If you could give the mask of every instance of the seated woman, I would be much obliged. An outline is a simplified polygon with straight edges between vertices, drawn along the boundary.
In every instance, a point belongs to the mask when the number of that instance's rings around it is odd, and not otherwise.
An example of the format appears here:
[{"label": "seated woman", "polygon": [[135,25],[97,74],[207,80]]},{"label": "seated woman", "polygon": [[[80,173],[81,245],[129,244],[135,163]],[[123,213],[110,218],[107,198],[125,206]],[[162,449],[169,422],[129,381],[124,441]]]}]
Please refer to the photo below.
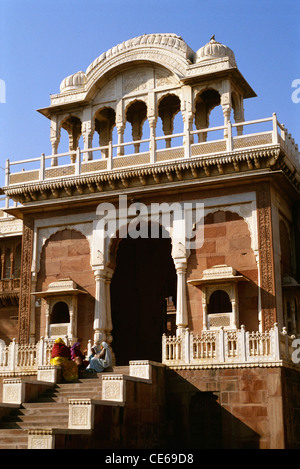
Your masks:
[{"label": "seated woman", "polygon": [[96,372],[102,372],[106,369],[110,367],[112,364],[112,357],[107,343],[106,342],[102,342],[100,346],[100,351],[97,346],[97,345],[92,346],[93,353],[94,351],[93,356],[90,357],[90,363],[86,369],[87,371]]},{"label": "seated woman", "polygon": [[70,348],[66,346],[65,342],[60,338],[55,340],[54,345],[52,349],[50,364],[53,365],[61,366],[62,370],[62,375],[65,381],[72,381],[78,378],[78,367],[76,363],[71,360],[71,353]]},{"label": "seated woman", "polygon": [[84,354],[81,352],[80,348],[80,344],[79,342],[75,342],[71,348],[71,359],[80,367],[78,368],[84,369],[88,366],[89,362],[90,361],[85,360]]}]

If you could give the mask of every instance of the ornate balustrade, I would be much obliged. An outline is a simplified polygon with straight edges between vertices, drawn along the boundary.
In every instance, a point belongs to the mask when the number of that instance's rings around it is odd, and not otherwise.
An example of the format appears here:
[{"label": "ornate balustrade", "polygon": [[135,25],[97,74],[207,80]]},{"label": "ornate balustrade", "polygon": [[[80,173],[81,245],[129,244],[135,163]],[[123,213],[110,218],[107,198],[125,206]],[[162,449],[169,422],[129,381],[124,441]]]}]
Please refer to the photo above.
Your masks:
[{"label": "ornate balustrade", "polygon": [[[279,331],[277,323],[272,330],[265,332],[247,332],[242,325],[241,329],[231,330],[220,329],[211,331],[204,331],[200,334],[196,335],[186,329],[184,333],[178,336],[169,336],[163,335],[162,342],[162,363],[171,367],[192,366],[200,367],[214,366],[249,365],[253,366],[257,365],[270,364],[280,365],[286,363],[298,365],[300,361],[300,351],[294,348],[300,346],[300,340],[288,335],[286,329]],[[3,345],[0,341],[0,376],[17,376],[37,374],[38,368],[50,365],[51,351],[55,339],[41,339],[37,344],[19,344],[14,340],[8,345]],[[91,343],[90,340],[87,347],[90,351]]]},{"label": "ornate balustrade", "polygon": [[163,357],[162,362],[167,365],[175,367],[179,366],[209,366],[256,364],[281,364],[284,362],[298,364],[298,361],[292,360],[296,345],[294,342],[295,336],[288,336],[285,327],[281,333],[276,323],[272,330],[265,332],[246,332],[244,326],[236,330],[225,330],[221,328],[218,330],[208,331],[204,331],[199,335],[195,335],[187,329],[181,336],[163,336]]},{"label": "ornate balustrade", "polygon": [[[196,157],[211,157],[215,155],[221,157],[228,153],[236,151],[247,150],[251,147],[257,149],[275,145],[280,145],[292,158],[291,164],[299,167],[299,153],[298,148],[291,136],[282,125],[278,123],[275,113],[273,117],[232,124],[228,121],[228,125],[174,134],[136,141],[121,143],[115,145],[111,142],[106,146],[92,148],[51,155],[38,157],[20,161],[6,162],[6,175],[5,186],[9,187],[32,182],[50,181],[59,178],[67,178],[116,170],[116,171],[148,165],[156,165],[171,161],[188,159]],[[244,129],[253,126],[265,125],[265,123],[271,123],[270,130],[240,135]],[[164,148],[159,148],[161,141],[173,141],[172,147]],[[143,151],[130,153],[130,148],[137,144]],[[13,168],[17,166],[23,166],[21,171],[13,172]],[[128,147],[130,154],[125,154]],[[198,143],[194,142],[198,135]],[[235,128],[238,135],[234,136]]]},{"label": "ornate balustrade", "polygon": [[[0,340],[0,375],[8,376],[9,375],[15,376],[22,375],[29,375],[37,373],[38,367],[50,365],[51,353],[54,342],[54,339],[46,339],[42,338],[37,344],[18,344],[15,339],[8,345],[3,345]],[[90,348],[90,340],[88,346]]]}]

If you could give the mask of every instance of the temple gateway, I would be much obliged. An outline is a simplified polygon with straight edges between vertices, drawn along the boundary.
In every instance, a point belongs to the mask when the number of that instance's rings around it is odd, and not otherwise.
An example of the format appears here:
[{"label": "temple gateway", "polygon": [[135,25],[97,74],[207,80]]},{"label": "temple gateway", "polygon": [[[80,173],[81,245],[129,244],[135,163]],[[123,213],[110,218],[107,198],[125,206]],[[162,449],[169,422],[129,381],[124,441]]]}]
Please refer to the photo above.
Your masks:
[{"label": "temple gateway", "polygon": [[[244,101],[257,96],[238,68],[234,52],[213,37],[195,52],[176,34],[146,34],[121,43],[98,56],[87,68],[63,79],[58,94],[51,94],[50,105],[38,111],[49,120],[52,151],[26,160],[6,161],[6,180],[2,191],[7,201],[0,220],[1,275],[0,288],[0,441],[9,427],[13,447],[79,447],[78,433],[82,429],[85,447],[124,448],[299,448],[300,362],[300,211],[300,158],[297,144],[275,114],[248,121],[244,114]],[[8,409],[35,403],[42,388],[59,385],[59,367],[50,366],[51,347],[59,336],[71,345],[78,341],[89,353],[94,343],[108,342],[113,359],[113,368],[92,381],[102,385],[92,396],[69,395],[69,418],[67,424],[47,422],[6,427]],[[97,441],[96,428],[105,412],[111,412],[110,440]],[[87,379],[75,384],[85,386]]]}]

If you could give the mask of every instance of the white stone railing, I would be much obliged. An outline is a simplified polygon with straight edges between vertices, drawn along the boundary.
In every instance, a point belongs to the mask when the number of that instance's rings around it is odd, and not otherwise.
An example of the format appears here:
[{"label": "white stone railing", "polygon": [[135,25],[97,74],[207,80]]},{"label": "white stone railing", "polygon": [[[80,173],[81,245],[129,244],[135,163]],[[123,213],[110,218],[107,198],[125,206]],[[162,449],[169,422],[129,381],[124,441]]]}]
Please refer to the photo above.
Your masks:
[{"label": "white stone railing", "polygon": [[[231,151],[253,148],[266,147],[280,144],[285,151],[290,155],[291,164],[299,168],[299,153],[298,148],[291,136],[277,120],[276,114],[269,118],[247,121],[233,124],[229,121],[227,125],[199,130],[187,130],[181,133],[152,137],[143,140],[114,144],[110,141],[109,145],[68,152],[48,155],[43,154],[39,157],[18,161],[6,161],[5,183],[6,187],[32,182],[50,181],[59,178],[66,178],[129,168],[164,163],[168,161],[180,160],[188,158],[216,155],[223,155]],[[265,123],[270,123],[269,130],[245,134],[243,129],[255,126],[265,125]],[[164,148],[159,148],[161,141],[172,142],[172,147]],[[130,152],[133,146],[139,147],[139,151]],[[17,166],[23,168],[16,172],[12,171]],[[129,154],[124,155],[128,147]],[[207,134],[212,138],[207,140]],[[199,142],[195,142],[197,135]]]},{"label": "white stone railing", "polygon": [[54,339],[48,339],[42,338],[37,344],[18,344],[14,338],[9,345],[3,345],[0,341],[0,375],[25,375],[36,374],[39,367],[47,365],[50,365],[51,353],[54,342]]},{"label": "white stone railing", "polygon": [[[272,330],[265,332],[249,332],[241,325],[241,329],[227,330],[222,329],[203,331],[200,335],[196,335],[186,329],[184,333],[178,336],[169,336],[163,335],[162,342],[162,363],[169,366],[189,366],[237,364],[274,363],[290,362],[296,365],[300,362],[300,340],[288,335],[285,327],[280,332],[276,323]],[[0,341],[0,376],[17,376],[37,374],[39,367],[49,366],[54,339],[41,339],[37,344],[19,344],[14,340],[8,345],[4,345]],[[298,353],[295,349],[296,345],[299,349]],[[91,341],[89,341],[88,348],[90,349]]]},{"label": "white stone railing", "polygon": [[187,329],[181,336],[163,336],[163,345],[162,349],[163,355],[162,362],[169,366],[190,366],[235,364],[278,363],[283,361],[293,363],[293,353],[295,349],[293,342],[296,337],[288,335],[285,328],[280,332],[276,323],[272,330],[265,332],[250,332],[246,331],[243,325],[241,329],[231,330],[225,330],[223,329],[203,331],[200,335],[195,335]]}]

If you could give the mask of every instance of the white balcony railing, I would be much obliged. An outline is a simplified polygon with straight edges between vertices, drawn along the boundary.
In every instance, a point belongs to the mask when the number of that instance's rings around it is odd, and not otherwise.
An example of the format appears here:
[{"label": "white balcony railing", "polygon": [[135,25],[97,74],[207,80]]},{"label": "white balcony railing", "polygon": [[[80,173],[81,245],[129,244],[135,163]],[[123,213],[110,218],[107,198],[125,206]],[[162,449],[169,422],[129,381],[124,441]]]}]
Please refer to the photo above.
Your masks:
[{"label": "white balcony railing", "polygon": [[170,366],[182,366],[193,365],[197,366],[206,365],[243,364],[268,363],[276,363],[287,362],[298,364],[298,360],[294,360],[296,343],[294,336],[288,336],[285,327],[281,333],[276,323],[272,330],[265,332],[247,332],[243,325],[241,329],[231,330],[225,330],[223,329],[203,331],[200,335],[195,335],[187,329],[181,336],[163,336],[163,363]]},{"label": "white balcony railing", "polygon": [[[42,338],[37,344],[18,344],[15,339],[8,345],[4,345],[0,340],[0,375],[27,375],[36,374],[39,366],[50,365],[51,353],[54,342],[54,339],[46,339]],[[91,347],[91,341],[88,342],[88,351]],[[65,338],[66,342],[70,345],[67,338]]]},{"label": "white balcony railing", "polygon": [[[70,178],[104,172],[148,165],[159,164],[171,161],[197,157],[221,156],[229,152],[245,150],[252,148],[263,148],[279,144],[289,156],[291,165],[299,169],[299,153],[298,148],[291,136],[277,120],[276,114],[269,118],[249,121],[222,126],[173,134],[117,144],[109,143],[109,145],[68,152],[51,155],[43,154],[39,157],[17,161],[6,161],[5,186],[9,187],[32,182],[49,182],[58,178]],[[159,148],[164,141],[173,146],[166,148]],[[255,129],[263,127],[268,126],[267,130],[255,132]],[[253,129],[251,133],[245,134],[249,127]],[[130,152],[134,146],[134,153]],[[128,149],[130,154],[125,154]],[[14,171],[17,167],[22,168]]]},{"label": "white balcony railing", "polygon": [[[200,335],[195,335],[187,329],[181,336],[162,336],[162,363],[170,367],[191,366],[203,366],[246,365],[279,364],[288,363],[300,366],[300,339],[288,335],[285,328],[280,332],[276,323],[272,330],[265,332],[247,332],[243,326],[236,330],[223,330],[225,329],[203,331]],[[0,376],[11,376],[36,375],[39,367],[50,365],[51,351],[55,339],[41,339],[37,344],[19,344],[14,340],[8,345],[4,345],[0,340]],[[87,350],[91,350],[91,341],[88,341]]]}]

